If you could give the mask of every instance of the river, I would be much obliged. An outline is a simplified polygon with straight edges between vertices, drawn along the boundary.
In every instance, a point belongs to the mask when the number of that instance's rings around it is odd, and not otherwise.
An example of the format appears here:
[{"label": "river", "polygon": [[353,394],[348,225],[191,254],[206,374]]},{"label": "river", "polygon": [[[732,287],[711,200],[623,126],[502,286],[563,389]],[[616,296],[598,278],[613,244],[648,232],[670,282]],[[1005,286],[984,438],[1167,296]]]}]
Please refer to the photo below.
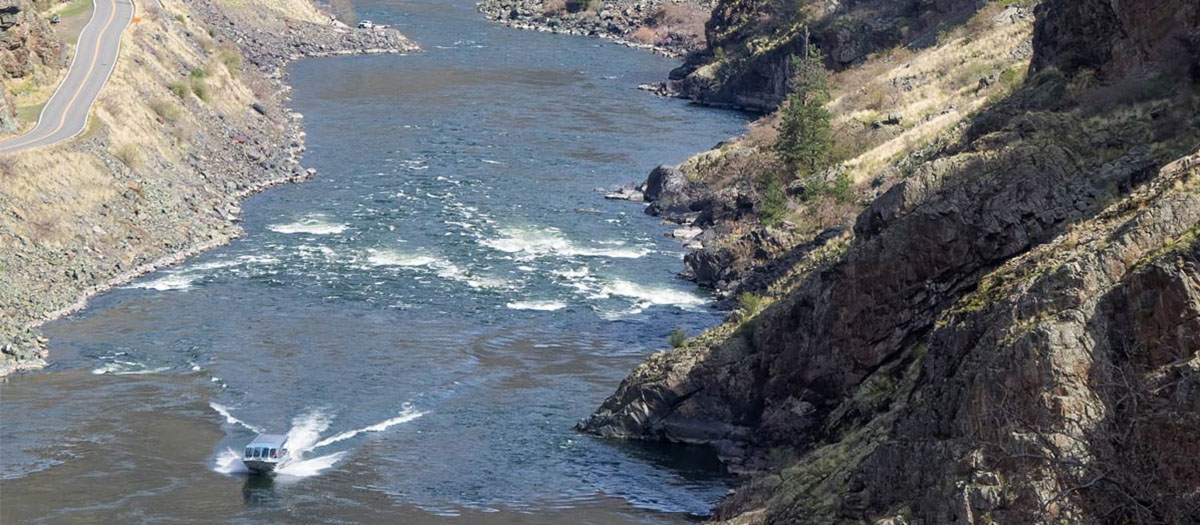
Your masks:
[{"label": "river", "polygon": [[[292,108],[304,114],[308,148],[304,163],[320,171],[312,181],[269,190],[244,202],[244,238],[94,298],[83,312],[47,325],[52,363],[43,371],[12,376],[0,384],[0,514],[2,523],[99,522],[673,523],[707,512],[730,486],[709,450],[604,441],[572,430],[647,354],[662,349],[675,325],[694,334],[720,320],[706,295],[676,278],[683,249],[640,204],[605,200],[594,189],[639,180],[659,162],[677,162],[745,129],[745,116],[652,97],[634,86],[661,79],[676,61],[595,39],[522,32],[485,22],[468,0],[400,1],[356,1],[358,17],[396,26],[425,49],[407,56],[342,57],[301,61],[291,66]],[[258,431],[287,433],[299,458],[271,480],[245,475],[234,455]]]}]

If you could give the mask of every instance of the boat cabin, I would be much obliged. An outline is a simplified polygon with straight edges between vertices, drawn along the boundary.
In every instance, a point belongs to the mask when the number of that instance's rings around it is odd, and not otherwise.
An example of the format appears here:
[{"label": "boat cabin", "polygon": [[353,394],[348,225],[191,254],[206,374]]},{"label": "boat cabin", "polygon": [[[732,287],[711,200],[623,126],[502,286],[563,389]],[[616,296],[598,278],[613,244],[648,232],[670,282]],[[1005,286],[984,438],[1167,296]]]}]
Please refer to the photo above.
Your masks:
[{"label": "boat cabin", "polygon": [[245,447],[242,461],[249,469],[256,472],[271,472],[280,461],[286,458],[288,451],[286,447],[287,436],[280,435],[261,434]]}]

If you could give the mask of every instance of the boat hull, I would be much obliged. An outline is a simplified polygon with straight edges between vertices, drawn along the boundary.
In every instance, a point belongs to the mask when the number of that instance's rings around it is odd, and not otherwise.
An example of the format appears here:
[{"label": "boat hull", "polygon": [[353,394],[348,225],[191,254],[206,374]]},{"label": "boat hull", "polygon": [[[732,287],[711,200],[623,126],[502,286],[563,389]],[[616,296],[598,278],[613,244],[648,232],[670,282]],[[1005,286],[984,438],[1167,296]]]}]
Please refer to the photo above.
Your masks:
[{"label": "boat hull", "polygon": [[259,460],[244,460],[243,462],[252,473],[261,474],[267,474],[272,473],[277,465],[277,462],[270,462]]}]

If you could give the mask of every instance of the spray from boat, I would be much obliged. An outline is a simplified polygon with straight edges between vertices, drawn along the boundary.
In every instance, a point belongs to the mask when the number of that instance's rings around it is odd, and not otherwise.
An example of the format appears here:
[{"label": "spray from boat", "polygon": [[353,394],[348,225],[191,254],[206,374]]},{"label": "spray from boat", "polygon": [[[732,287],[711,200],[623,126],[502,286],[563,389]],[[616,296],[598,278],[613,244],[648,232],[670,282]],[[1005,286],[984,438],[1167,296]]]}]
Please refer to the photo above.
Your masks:
[{"label": "spray from boat", "polygon": [[[330,427],[334,417],[322,410],[314,410],[295,417],[282,445],[277,447],[278,461],[272,465],[274,473],[279,476],[298,478],[314,476],[333,466],[350,451],[342,451],[309,457],[317,450],[367,433],[381,432],[398,425],[416,420],[425,414],[406,403],[398,415],[371,425],[341,432],[325,438],[321,437]],[[245,456],[232,448],[227,448],[216,455],[214,471],[224,474],[246,474],[252,471],[247,465]],[[224,417],[226,421],[260,434],[256,441],[264,434],[258,427],[251,425],[232,415],[227,408],[216,403],[210,403],[211,407]],[[246,449],[252,450],[253,442]],[[286,454],[280,449],[286,448]]]}]

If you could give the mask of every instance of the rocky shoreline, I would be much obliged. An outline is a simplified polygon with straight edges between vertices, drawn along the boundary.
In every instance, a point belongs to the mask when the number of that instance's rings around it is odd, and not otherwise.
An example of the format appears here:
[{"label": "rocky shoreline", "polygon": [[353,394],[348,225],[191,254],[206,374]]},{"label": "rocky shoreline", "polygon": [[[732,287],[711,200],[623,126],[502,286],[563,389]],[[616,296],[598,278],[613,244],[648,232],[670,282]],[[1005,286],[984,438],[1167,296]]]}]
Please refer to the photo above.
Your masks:
[{"label": "rocky shoreline", "polygon": [[[681,58],[702,47],[703,39],[702,31],[697,35],[665,26],[668,22],[660,22],[664,10],[673,7],[680,10],[690,10],[696,13],[707,13],[713,6],[712,0],[619,0],[593,4],[588,2],[575,11],[565,2],[561,8],[543,0],[483,0],[476,7],[490,20],[518,29],[560,34],[601,38],[629,47],[653,51],[668,57]],[[660,23],[665,27],[655,33],[649,29]],[[690,33],[697,32],[694,26]]]},{"label": "rocky shoreline", "polygon": [[[214,188],[203,195],[214,204],[208,215],[195,208],[196,195],[172,195],[192,204],[194,212],[178,211],[130,234],[147,237],[147,244],[161,243],[165,250],[149,246],[137,251],[129,265],[90,248],[88,243],[66,253],[42,248],[30,238],[13,232],[13,241],[19,249],[0,257],[0,268],[14,268],[13,262],[64,268],[65,272],[48,273],[44,282],[30,275],[0,274],[0,308],[8,313],[0,324],[0,375],[46,366],[46,341],[37,331],[41,324],[84,308],[88,299],[152,271],[181,262],[191,256],[226,244],[243,233],[237,226],[240,200],[274,186],[306,180],[316,172],[302,167],[300,159],[305,149],[302,116],[286,109],[289,89],[284,69],[289,62],[305,58],[355,54],[407,53],[418,50],[417,46],[394,30],[354,29],[332,19],[326,24],[285,20],[283,32],[253,25],[253,17],[234,17],[211,1],[192,3],[190,16],[207,27],[214,41],[235,44],[247,65],[260,73],[262,79],[253,81],[259,95],[247,110],[247,120],[233,124],[221,114],[200,112],[195,115],[203,132],[192,137],[185,156],[187,166],[174,166],[165,160],[151,159],[164,170],[151,174],[148,167],[134,170],[111,157],[112,144],[106,137],[88,136],[55,149],[102,159],[107,169],[125,179],[136,192],[161,184],[173,188],[170,172],[184,167]],[[106,206],[109,210],[127,206],[130,217],[143,215],[141,203],[119,202]],[[108,229],[97,223],[78,225],[88,235],[99,236]],[[123,52],[122,60],[142,61],[136,54],[142,50],[132,46]],[[13,211],[18,225],[24,222],[21,212]],[[122,86],[105,86],[108,93]]]}]

